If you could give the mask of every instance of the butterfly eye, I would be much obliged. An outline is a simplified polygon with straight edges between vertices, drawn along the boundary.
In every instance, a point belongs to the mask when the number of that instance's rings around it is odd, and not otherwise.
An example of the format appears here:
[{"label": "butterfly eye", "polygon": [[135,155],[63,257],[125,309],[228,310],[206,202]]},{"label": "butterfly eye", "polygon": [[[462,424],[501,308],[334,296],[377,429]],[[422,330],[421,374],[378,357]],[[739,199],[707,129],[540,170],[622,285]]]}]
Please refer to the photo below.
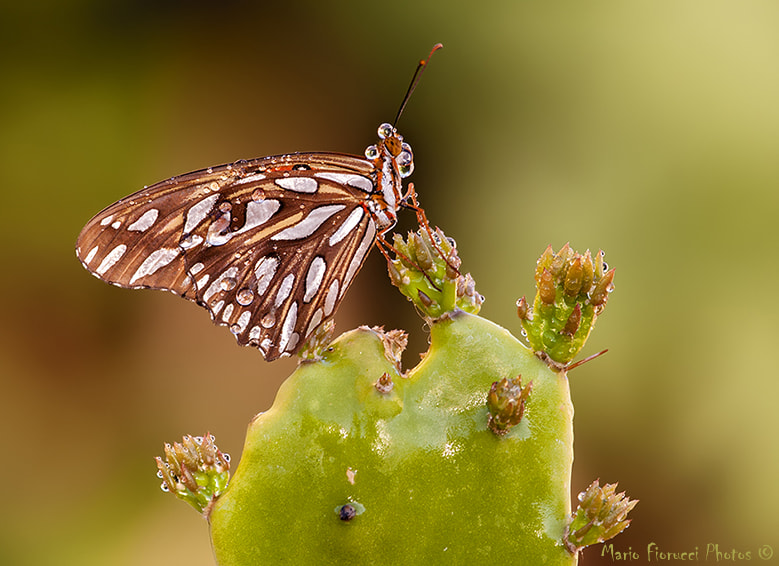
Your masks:
[{"label": "butterfly eye", "polygon": [[394,129],[392,125],[388,123],[384,123],[379,126],[378,131],[378,135],[380,139],[385,139],[393,135]]},{"label": "butterfly eye", "polygon": [[376,145],[372,145],[367,148],[366,147],[365,154],[366,158],[370,160],[373,160],[378,158],[380,154],[379,153],[378,147]]}]

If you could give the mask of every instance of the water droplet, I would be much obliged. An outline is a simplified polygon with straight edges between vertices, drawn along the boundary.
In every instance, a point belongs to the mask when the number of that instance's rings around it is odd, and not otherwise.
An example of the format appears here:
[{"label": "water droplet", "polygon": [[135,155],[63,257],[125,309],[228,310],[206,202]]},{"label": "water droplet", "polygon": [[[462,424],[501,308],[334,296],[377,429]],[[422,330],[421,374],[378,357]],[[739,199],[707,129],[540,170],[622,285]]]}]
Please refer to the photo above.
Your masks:
[{"label": "water droplet", "polygon": [[253,302],[254,294],[252,290],[248,288],[243,288],[238,292],[236,296],[236,300],[239,304],[243,306],[247,306]]},{"label": "water droplet", "polygon": [[236,278],[231,277],[225,277],[220,280],[219,286],[222,290],[227,291],[234,289],[237,284]]},{"label": "water droplet", "polygon": [[266,198],[266,194],[264,190],[260,188],[256,188],[252,193],[251,197],[253,201],[258,202],[262,201]]},{"label": "water droplet", "polygon": [[365,155],[367,159],[372,160],[373,160],[379,157],[379,151],[376,145],[372,145],[368,147],[367,147],[365,151]]},{"label": "water droplet", "polygon": [[206,173],[208,174],[212,174],[213,173],[213,169],[214,168],[210,167],[206,169]]},{"label": "water droplet", "polygon": [[166,483],[164,481],[160,486],[161,490],[164,492],[168,492],[170,491]]},{"label": "water droplet", "polygon": [[226,462],[230,462],[231,458],[230,454],[226,453],[223,453],[223,456]]},{"label": "water droplet", "polygon": [[232,204],[228,202],[221,202],[219,206],[219,210],[224,213],[227,212],[231,211],[232,207]]},{"label": "water droplet", "polygon": [[239,324],[235,323],[231,325],[230,326],[230,331],[235,335],[239,335],[242,329],[242,328]]},{"label": "water droplet", "polygon": [[267,313],[262,317],[260,322],[263,327],[268,328],[273,327],[276,321],[274,313]]},{"label": "water droplet", "polygon": [[156,475],[157,475],[158,478],[163,479],[164,475],[163,477],[162,471],[158,470]]}]

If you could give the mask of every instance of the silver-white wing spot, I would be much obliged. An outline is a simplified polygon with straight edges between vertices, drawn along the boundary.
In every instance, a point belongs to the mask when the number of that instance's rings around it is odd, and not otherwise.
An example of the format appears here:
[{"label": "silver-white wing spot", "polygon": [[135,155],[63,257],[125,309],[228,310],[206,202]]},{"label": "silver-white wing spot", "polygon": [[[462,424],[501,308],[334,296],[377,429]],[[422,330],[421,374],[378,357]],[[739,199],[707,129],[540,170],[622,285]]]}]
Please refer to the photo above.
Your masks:
[{"label": "silver-white wing spot", "polygon": [[254,173],[256,174],[249,175],[238,180],[234,182],[234,185],[237,185],[249,183],[265,179],[266,175],[259,173]]},{"label": "silver-white wing spot", "polygon": [[105,226],[106,226],[112,222],[114,216],[113,215],[109,215],[101,220],[100,225],[104,227]]},{"label": "silver-white wing spot", "polygon": [[345,208],[345,205],[339,204],[322,206],[315,208],[303,219],[299,222],[279,232],[271,237],[271,240],[294,240],[306,238],[312,234],[328,220],[332,216]]},{"label": "silver-white wing spot", "polygon": [[102,275],[109,269],[118,262],[126,251],[128,247],[124,244],[120,244],[111,250],[104,258],[100,264],[95,270],[98,275]]},{"label": "silver-white wing spot", "polygon": [[335,278],[328,289],[326,297],[325,296],[324,311],[325,316],[329,316],[333,312],[335,305],[337,299],[339,295],[339,280]]},{"label": "silver-white wing spot", "polygon": [[138,268],[132,277],[129,283],[131,285],[141,278],[152,274],[170,263],[180,254],[181,250],[177,248],[161,248],[151,253]]},{"label": "silver-white wing spot", "polygon": [[297,302],[293,302],[290,307],[284,321],[279,339],[278,347],[281,352],[294,349],[300,336],[293,332],[297,321]]},{"label": "silver-white wing spot", "polygon": [[348,173],[326,172],[321,172],[316,174],[316,176],[322,178],[330,180],[336,183],[348,185],[368,193],[373,193],[373,184],[369,178],[359,175]]},{"label": "silver-white wing spot", "polygon": [[364,209],[361,207],[357,207],[351,212],[347,218],[331,236],[328,241],[329,245],[332,246],[338,243],[352,231],[359,223],[364,215]]},{"label": "silver-white wing spot", "polygon": [[240,234],[263,224],[269,220],[279,209],[281,205],[278,200],[270,199],[258,202],[252,201],[248,202],[246,210],[246,217],[244,226],[235,232],[235,234]]},{"label": "silver-white wing spot", "polygon": [[91,263],[91,262],[94,258],[99,248],[98,244],[91,249],[85,257],[84,259],[84,263],[87,264]]},{"label": "silver-white wing spot", "polygon": [[303,300],[306,303],[310,302],[318,291],[323,279],[327,265],[323,257],[317,255],[312,261],[307,272],[305,282],[305,292]]},{"label": "silver-white wing spot", "polygon": [[240,334],[244,332],[251,318],[252,313],[248,310],[246,310],[241,313],[236,323],[237,327],[236,329],[231,328],[231,330],[238,330],[233,333]]},{"label": "silver-white wing spot", "polygon": [[198,262],[191,267],[190,272],[193,275],[195,275],[204,269],[204,264],[199,262]]},{"label": "silver-white wing spot", "polygon": [[159,213],[159,209],[151,209],[147,211],[133,223],[127,227],[127,230],[143,232],[150,228],[157,220]]},{"label": "silver-white wing spot", "polygon": [[278,179],[274,182],[281,187],[296,192],[314,194],[318,189],[318,184],[315,179],[308,177],[289,177]]},{"label": "silver-white wing spot", "polygon": [[207,284],[209,280],[210,276],[210,275],[206,273],[196,282],[196,286],[198,290],[202,290]]},{"label": "silver-white wing spot", "polygon": [[182,233],[187,234],[193,231],[197,225],[204,220],[213,207],[215,203],[220,197],[219,193],[215,193],[201,200],[192,206],[187,212],[185,224]]},{"label": "silver-white wing spot", "polygon": [[255,270],[255,275],[257,278],[257,291],[259,295],[264,295],[268,287],[274,276],[279,264],[279,259],[275,257],[265,256],[256,263]]},{"label": "silver-white wing spot", "polygon": [[223,322],[229,322],[229,318],[230,318],[234,309],[234,305],[230,302],[225,308],[223,312],[222,317]]},{"label": "silver-white wing spot", "polygon": [[249,339],[252,340],[258,340],[261,334],[262,329],[258,326],[253,326],[249,333]]},{"label": "silver-white wing spot", "polygon": [[213,281],[206,291],[203,296],[203,300],[206,304],[210,300],[213,295],[222,290],[220,286],[223,279],[233,278],[237,275],[238,271],[238,266],[233,266],[226,270],[217,278]]},{"label": "silver-white wing spot", "polygon": [[323,310],[320,308],[318,308],[313,315],[305,334],[306,337],[310,335],[313,331],[320,324],[323,319]]},{"label": "silver-white wing spot", "polygon": [[367,230],[361,242],[352,259],[345,275],[341,292],[342,296],[354,276],[362,264],[366,255],[371,248],[374,240],[376,230],[375,227],[375,223],[371,220],[368,224]]},{"label": "silver-white wing spot", "polygon": [[294,274],[290,273],[283,279],[281,284],[276,295],[274,303],[276,307],[281,306],[285,300],[289,297],[294,283],[295,278]]},{"label": "silver-white wing spot", "polygon": [[220,299],[212,308],[212,318],[216,319],[215,318],[221,310],[224,305],[224,301]]},{"label": "silver-white wing spot", "polygon": [[111,225],[111,227],[115,229],[119,229],[121,225],[121,221],[119,220],[115,220]]}]

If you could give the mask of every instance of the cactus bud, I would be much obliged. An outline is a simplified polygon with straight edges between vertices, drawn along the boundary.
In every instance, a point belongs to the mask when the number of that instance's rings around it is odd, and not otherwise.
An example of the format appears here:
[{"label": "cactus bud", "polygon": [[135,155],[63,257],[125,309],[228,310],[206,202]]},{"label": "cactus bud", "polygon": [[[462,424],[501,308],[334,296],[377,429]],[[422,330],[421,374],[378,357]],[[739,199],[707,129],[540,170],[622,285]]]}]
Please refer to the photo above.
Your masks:
[{"label": "cactus bud", "polygon": [[611,539],[629,526],[630,520],[626,518],[628,514],[637,504],[639,500],[631,500],[625,496],[624,492],[615,494],[617,484],[607,484],[601,488],[597,479],[585,491],[580,493],[578,497],[580,503],[576,511],[572,516],[564,538],[566,546],[573,555],[585,547]]},{"label": "cactus bud", "polygon": [[409,300],[413,302],[422,314],[430,319],[435,320],[458,309],[474,314],[478,312],[484,298],[475,291],[475,284],[470,274],[459,274],[460,261],[454,242],[438,229],[431,234],[424,228],[409,234],[405,240],[398,234],[394,234],[393,244],[395,259],[391,260],[389,270],[391,280]]},{"label": "cactus bud", "polygon": [[488,421],[488,426],[492,432],[499,436],[505,435],[520,422],[525,410],[525,404],[532,388],[532,380],[523,388],[521,384],[521,375],[509,380],[504,377],[501,381],[493,383],[487,397],[487,405],[489,414]]},{"label": "cactus bud", "polygon": [[394,382],[389,374],[385,372],[379,378],[376,382],[375,385],[376,390],[381,393],[386,394],[391,392],[394,386]]},{"label": "cactus bud", "polygon": [[537,290],[536,297],[532,307],[522,298],[517,304],[519,317],[531,347],[544,360],[559,369],[566,368],[582,348],[598,316],[603,310],[608,294],[613,288],[614,269],[603,274],[604,267],[602,250],[594,260],[589,250],[582,255],[574,252],[567,243],[556,255],[550,246],[543,253],[537,263],[535,275]]},{"label": "cactus bud", "polygon": [[162,487],[163,491],[170,492],[191,505],[207,518],[214,501],[225,489],[229,479],[229,456],[220,452],[214,443],[213,435],[207,434],[202,437],[183,436],[182,443],[164,444],[165,462],[159,457],[155,458],[158,470],[158,477],[163,480]]}]

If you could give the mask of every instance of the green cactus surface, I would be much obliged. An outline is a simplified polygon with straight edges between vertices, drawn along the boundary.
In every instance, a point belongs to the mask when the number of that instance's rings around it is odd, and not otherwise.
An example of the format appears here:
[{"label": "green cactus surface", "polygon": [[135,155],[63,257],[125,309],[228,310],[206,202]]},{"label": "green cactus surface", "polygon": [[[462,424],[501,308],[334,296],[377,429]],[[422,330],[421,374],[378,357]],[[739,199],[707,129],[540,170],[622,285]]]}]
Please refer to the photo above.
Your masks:
[{"label": "green cactus surface", "polygon": [[[210,517],[213,546],[219,563],[225,566],[272,564],[463,564],[499,558],[514,564],[574,565],[576,559],[562,542],[570,513],[570,476],[572,461],[572,408],[566,374],[553,371],[505,330],[480,317],[462,312],[432,325],[430,349],[421,363],[403,378],[386,355],[381,332],[363,328],[341,335],[317,362],[302,364],[281,388],[272,409],[258,416],[250,425],[241,461],[225,493],[216,501]],[[534,383],[521,422],[505,435],[497,436],[488,427],[487,395],[494,381],[518,375]],[[379,392],[375,383],[386,373],[395,383],[390,393]],[[357,510],[351,519],[343,520],[340,511],[345,504]]]},{"label": "green cactus surface", "polygon": [[629,523],[627,513],[636,505],[609,484],[602,488],[595,482],[579,496],[580,506],[571,514],[570,484],[573,455],[573,414],[567,371],[582,362],[570,363],[585,341],[612,288],[613,271],[604,274],[601,253],[594,264],[588,252],[581,256],[566,246],[556,255],[549,248],[539,261],[535,309],[521,298],[517,311],[531,347],[526,346],[506,330],[477,315],[482,301],[469,274],[462,276],[454,242],[427,226],[405,240],[395,237],[396,258],[389,265],[391,279],[430,326],[430,347],[416,367],[404,373],[399,360],[408,340],[402,331],[360,327],[330,342],[332,324],[325,325],[304,348],[298,368],[281,386],[273,406],[250,423],[240,464],[225,488],[227,464],[208,434],[200,444],[185,436],[184,443],[166,447],[166,462],[157,461],[166,488],[191,503],[209,519],[214,552],[220,566],[336,564],[405,565],[505,563],[521,566],[576,565],[581,549],[619,534]]}]

